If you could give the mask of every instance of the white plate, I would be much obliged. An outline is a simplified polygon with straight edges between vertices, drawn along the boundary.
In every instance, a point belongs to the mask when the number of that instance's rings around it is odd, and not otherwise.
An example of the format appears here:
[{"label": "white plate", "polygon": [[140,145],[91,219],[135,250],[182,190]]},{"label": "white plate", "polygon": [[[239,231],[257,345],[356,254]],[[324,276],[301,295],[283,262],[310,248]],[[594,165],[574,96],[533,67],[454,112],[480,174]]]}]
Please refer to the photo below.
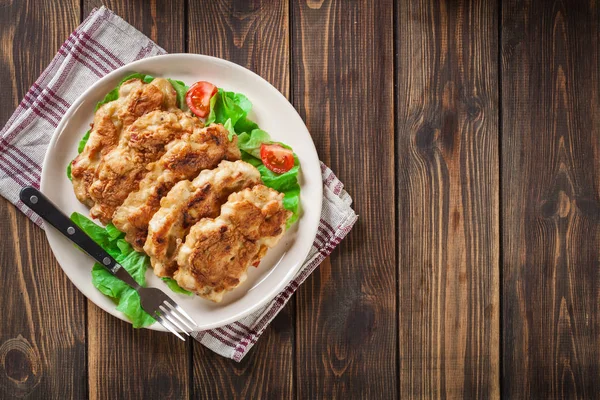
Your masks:
[{"label": "white plate", "polygon": [[[145,73],[157,77],[166,77],[181,80],[190,85],[199,80],[209,81],[226,90],[244,93],[254,105],[250,118],[254,120],[276,140],[292,146],[301,163],[301,217],[276,247],[270,250],[258,268],[250,268],[247,281],[225,296],[222,303],[216,304],[201,298],[174,294],[149,268],[146,276],[148,285],[163,289],[189,313],[203,330],[223,326],[249,314],[273,298],[289,283],[307,256],[316,234],[321,211],[322,197],[322,183],[319,160],[310,135],[304,123],[288,100],[270,84],[254,73],[240,66],[224,60],[206,56],[189,54],[171,54],[137,61],[118,69],[104,77],[84,92],[65,114],[52,139],[44,161],[40,189],[67,215],[75,211],[89,216],[89,210],[77,200],[65,171],[68,164],[76,155],[79,141],[93,120],[94,106],[127,75],[134,72]],[[113,301],[99,292],[91,283],[91,270],[93,260],[79,251],[65,238],[49,226],[46,231],[51,248],[64,271],[77,288],[89,299],[105,311],[127,322],[126,317],[116,310]],[[160,325],[154,324],[149,329],[164,330]]]}]

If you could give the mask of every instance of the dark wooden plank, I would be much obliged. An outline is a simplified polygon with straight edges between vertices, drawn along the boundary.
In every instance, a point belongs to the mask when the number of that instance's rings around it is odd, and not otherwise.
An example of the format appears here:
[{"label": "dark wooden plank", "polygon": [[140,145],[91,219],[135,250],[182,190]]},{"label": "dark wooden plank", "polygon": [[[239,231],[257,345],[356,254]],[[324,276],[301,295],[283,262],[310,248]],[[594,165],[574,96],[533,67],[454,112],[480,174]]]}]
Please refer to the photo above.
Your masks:
[{"label": "dark wooden plank", "polygon": [[94,7],[105,6],[124,19],[130,24],[139,30],[168,52],[171,53],[178,53],[185,52],[184,23],[185,0],[171,0],[167,1],[157,0],[83,0],[84,17],[88,15]]},{"label": "dark wooden plank", "polygon": [[322,160],[331,166],[354,198],[354,206],[360,218],[353,230],[328,260],[321,265],[297,292],[297,333],[296,337],[298,398],[395,398],[397,394],[396,289],[394,183],[393,64],[393,9],[391,1],[326,1],[292,1],[292,101],[307,124]]},{"label": "dark wooden plank", "polygon": [[[189,1],[189,52],[206,54],[228,59],[254,71],[266,79],[285,95],[289,96],[289,50],[288,5],[286,1],[241,1],[220,0],[204,3]],[[219,356],[194,342],[193,398],[275,398],[280,399],[293,397],[293,348],[294,338],[293,309],[294,305],[292,300],[276,318],[249,354],[239,364]]]},{"label": "dark wooden plank", "polygon": [[[22,214],[5,200],[0,198],[0,279],[1,283],[0,307],[3,311],[0,327],[0,398],[86,398],[85,299],[67,279],[52,255],[42,230],[36,227]],[[58,3],[50,0],[4,3],[0,10],[0,88],[3,93],[0,110],[0,126],[4,124],[32,84],[50,62],[63,42],[79,22],[79,1],[75,0]]]},{"label": "dark wooden plank", "polygon": [[503,173],[502,180],[503,246],[503,315],[503,393],[508,398],[596,398],[600,392],[600,255],[600,135],[600,5],[597,1],[579,2],[504,0],[502,4],[502,154]]},{"label": "dark wooden plank", "polygon": [[192,398],[197,399],[292,399],[294,392],[294,378],[293,374],[294,362],[293,346],[294,340],[294,331],[293,304],[288,304],[272,322],[246,357],[239,363],[216,354],[198,343],[194,343],[194,357]]},{"label": "dark wooden plank", "polygon": [[111,316],[89,301],[88,310],[88,345],[89,385],[90,399],[142,399],[149,398],[172,399],[183,399],[188,397],[189,375],[189,355],[188,346],[171,334],[146,330],[136,330],[128,323]]},{"label": "dark wooden plank", "polygon": [[396,19],[397,35],[397,131],[398,178],[400,317],[400,394],[407,398],[497,398],[499,393],[499,217],[498,94],[497,57],[498,51],[497,4],[493,1],[431,1],[398,2]]},{"label": "dark wooden plank", "polygon": [[[181,399],[189,396],[189,365],[191,361],[189,346],[170,334],[144,330],[134,330],[130,325],[111,316],[89,302],[88,327],[89,383],[91,398],[121,399],[128,398],[166,398]],[[85,0],[84,4],[85,16],[94,7],[105,5],[168,51],[173,52],[184,52],[184,0],[165,1],[124,1],[117,0],[103,1]]]}]

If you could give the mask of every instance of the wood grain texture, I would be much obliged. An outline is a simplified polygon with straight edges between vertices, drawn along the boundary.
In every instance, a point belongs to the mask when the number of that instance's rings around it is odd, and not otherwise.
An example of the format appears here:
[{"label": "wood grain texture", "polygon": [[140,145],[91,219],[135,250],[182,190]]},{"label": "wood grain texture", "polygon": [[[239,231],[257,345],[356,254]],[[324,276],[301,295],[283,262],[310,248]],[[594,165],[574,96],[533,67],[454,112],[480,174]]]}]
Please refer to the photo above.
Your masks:
[{"label": "wood grain texture", "polygon": [[399,243],[400,320],[399,337],[401,398],[499,398],[499,197],[497,35],[497,4],[492,1],[432,1],[397,2],[397,128]]},{"label": "wood grain texture", "polygon": [[157,44],[170,53],[181,53],[186,51],[185,44],[185,0],[83,0],[84,17],[88,15],[94,7],[98,7],[105,6],[150,38]]},{"label": "wood grain texture", "polygon": [[292,1],[292,102],[306,123],[322,160],[327,163],[344,183],[353,197],[355,209],[360,219],[347,238],[340,244],[331,257],[312,274],[297,292],[296,365],[298,398],[393,398],[397,397],[396,288],[394,182],[393,65],[393,9],[391,1],[298,1]]},{"label": "wood grain texture", "polygon": [[504,266],[503,322],[503,393],[509,398],[595,398],[600,392],[600,255],[600,83],[599,76],[600,54],[600,4],[596,2],[526,1],[504,0],[502,4],[502,69],[503,159],[502,198]]},{"label": "wood grain texture", "polygon": [[172,334],[132,328],[131,324],[117,319],[89,302],[88,307],[88,343],[89,399],[183,399],[189,397],[189,344],[182,342]]},{"label": "wood grain texture", "polygon": [[[363,1],[321,0],[241,1],[83,0],[82,16],[103,3],[170,52],[188,51],[224,57],[256,71],[291,99],[311,131],[320,156],[338,175],[352,194],[360,220],[351,233],[300,289],[241,364],[227,360],[194,343],[183,344],[170,335],[134,329],[86,302],[55,262],[42,231],[6,201],[0,198],[0,282],[0,308],[7,310],[0,325],[0,398],[363,398],[498,398],[501,390],[505,398],[591,398],[600,393],[600,252],[600,135],[600,6],[596,0],[585,2],[486,0]],[[80,1],[0,1],[0,87],[4,94],[0,115],[2,124],[80,20]],[[502,271],[502,314],[499,309],[500,267]]]},{"label": "wood grain texture", "polygon": [[[35,226],[6,200],[0,198],[0,278],[1,284],[0,307],[3,311],[0,327],[0,398],[84,398],[86,394],[85,300],[64,274],[51,253],[43,231]],[[79,1],[48,1],[25,1],[0,5],[0,88],[3,94],[0,110],[0,126],[4,124],[32,84],[52,59],[62,43],[79,22]]]},{"label": "wood grain texture", "polygon": [[[241,1],[220,0],[209,2],[190,1],[188,29],[189,51],[223,58],[239,64],[261,75],[285,95],[289,96],[289,16],[287,1]],[[264,398],[293,398],[294,332],[294,304],[292,300],[266,330],[252,350],[239,364],[216,355],[202,346],[194,343],[193,398],[225,398],[229,399]]]},{"label": "wood grain texture", "polygon": [[[88,337],[89,379],[90,399],[114,399],[165,398],[178,399],[187,398],[189,394],[189,369],[191,361],[190,350],[191,342],[184,343],[171,334],[145,330],[135,330],[127,323],[121,321],[88,302]],[[185,52],[184,17],[184,0],[167,1],[122,1],[114,0],[99,2],[85,0],[84,4],[85,16],[94,7],[105,5],[168,51],[177,52]]]}]

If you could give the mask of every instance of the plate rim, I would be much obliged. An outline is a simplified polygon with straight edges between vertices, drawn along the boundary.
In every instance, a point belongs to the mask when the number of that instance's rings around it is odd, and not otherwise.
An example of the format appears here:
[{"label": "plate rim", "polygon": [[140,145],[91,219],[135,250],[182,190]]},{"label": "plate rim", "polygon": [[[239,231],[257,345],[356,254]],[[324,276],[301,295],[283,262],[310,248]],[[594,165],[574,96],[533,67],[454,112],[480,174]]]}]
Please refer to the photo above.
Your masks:
[{"label": "plate rim", "polygon": [[[192,58],[224,65],[242,72],[251,74],[278,97],[282,104],[293,111],[297,115],[303,129],[305,129],[310,142],[311,151],[306,152],[306,156],[314,159],[308,161],[317,165],[320,171],[320,162],[314,141],[304,121],[298,112],[285,96],[267,80],[253,71],[231,61],[216,57],[202,54],[180,53],[170,53],[144,58],[124,65],[110,72],[98,80],[78,96],[62,117],[58,125],[54,130],[44,157],[40,182],[40,191],[46,192],[47,185],[52,184],[47,177],[49,172],[47,167],[57,141],[71,115],[75,113],[83,101],[100,86],[105,82],[123,74],[128,71],[132,71],[150,60],[174,58]],[[214,329],[229,324],[247,316],[274,299],[293,279],[303,264],[303,260],[292,266],[278,285],[273,285],[269,292],[253,305],[227,318],[202,327],[202,330]],[[132,324],[122,313],[116,310],[116,305],[110,310],[99,304],[86,295],[83,283],[71,279],[66,269],[59,261],[52,243],[54,239],[48,233],[52,228],[47,225],[44,231],[52,252],[63,272],[80,293],[105,312],[128,323]],[[323,188],[322,177],[320,173],[317,180],[321,183],[317,185],[318,193],[311,192],[310,196],[320,199],[314,217],[316,221],[308,235],[311,239],[310,244],[301,252],[304,261],[308,255],[318,232],[319,221],[322,210]],[[143,328],[158,331],[168,331],[157,323]],[[302,221],[302,214],[297,223]]]}]

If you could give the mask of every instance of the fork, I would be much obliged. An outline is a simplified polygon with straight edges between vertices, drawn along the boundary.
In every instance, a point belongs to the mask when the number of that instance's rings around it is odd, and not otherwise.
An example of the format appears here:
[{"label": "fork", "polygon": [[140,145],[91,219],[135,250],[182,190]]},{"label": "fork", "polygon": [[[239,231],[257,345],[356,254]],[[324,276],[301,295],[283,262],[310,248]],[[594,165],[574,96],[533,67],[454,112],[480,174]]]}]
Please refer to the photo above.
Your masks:
[{"label": "fork", "polygon": [[174,301],[162,291],[156,288],[149,288],[141,287],[125,269],[99,245],[64,214],[44,195],[33,187],[29,186],[20,190],[20,200],[42,218],[53,226],[62,234],[106,268],[115,276],[137,291],[141,300],[141,307],[145,311],[164,327],[180,339],[186,341],[180,332],[190,337],[189,332],[196,330],[198,326],[188,314]]}]

